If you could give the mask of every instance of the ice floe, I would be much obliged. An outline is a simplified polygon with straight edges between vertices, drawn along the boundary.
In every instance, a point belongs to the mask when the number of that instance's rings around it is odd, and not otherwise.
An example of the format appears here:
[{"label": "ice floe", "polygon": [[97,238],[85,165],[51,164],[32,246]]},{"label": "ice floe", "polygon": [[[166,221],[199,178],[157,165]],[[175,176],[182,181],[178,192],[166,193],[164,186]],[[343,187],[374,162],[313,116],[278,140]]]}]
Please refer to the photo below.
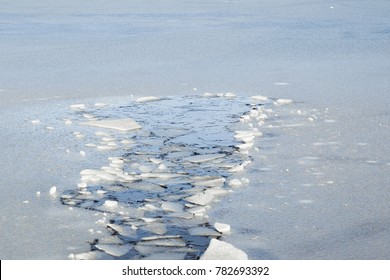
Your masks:
[{"label": "ice floe", "polygon": [[[94,164],[80,171],[80,180],[75,188],[65,191],[60,198],[61,202],[69,207],[77,207],[95,211],[97,215],[96,224],[105,225],[112,238],[98,238],[91,242],[91,252],[71,255],[73,259],[163,258],[197,259],[218,258],[245,258],[245,254],[230,244],[214,239],[230,232],[230,225],[219,223],[210,224],[208,210],[223,197],[232,193],[233,189],[249,183],[249,179],[238,177],[239,172],[244,171],[252,162],[251,154],[256,147],[256,140],[262,136],[261,126],[273,112],[263,104],[273,104],[266,96],[253,96],[249,101],[232,93],[226,93],[205,93],[202,97],[217,97],[215,98],[201,98],[202,96],[188,96],[176,98],[164,98],[150,97],[140,98],[124,106],[87,106],[79,103],[72,106],[73,116],[67,117],[75,126],[82,125],[84,129],[73,133],[88,149],[88,158],[92,158],[95,148],[102,156],[107,155],[107,163],[97,168]],[[81,156],[87,155],[84,151],[80,151]],[[101,127],[108,130],[94,130]],[[231,251],[228,255],[225,251]]]}]

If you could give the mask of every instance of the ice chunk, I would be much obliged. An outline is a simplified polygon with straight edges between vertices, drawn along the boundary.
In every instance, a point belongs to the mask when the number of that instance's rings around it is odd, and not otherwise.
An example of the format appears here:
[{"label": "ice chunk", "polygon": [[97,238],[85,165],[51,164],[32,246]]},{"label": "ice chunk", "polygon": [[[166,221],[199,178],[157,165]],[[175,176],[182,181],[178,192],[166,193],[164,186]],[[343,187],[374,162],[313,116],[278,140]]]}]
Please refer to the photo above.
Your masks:
[{"label": "ice chunk", "polygon": [[242,185],[242,182],[238,179],[232,179],[232,180],[228,182],[229,186],[234,187],[238,187]]},{"label": "ice chunk", "polygon": [[236,96],[234,93],[228,92],[224,94],[224,97],[231,98],[235,98]]},{"label": "ice chunk", "polygon": [[166,233],[167,231],[166,225],[165,225],[161,223],[151,222],[153,223],[148,223],[141,228],[142,230],[149,231],[153,233],[161,235]]},{"label": "ice chunk", "polygon": [[268,100],[268,97],[259,95],[255,95],[257,96],[251,96],[252,99],[263,102]]},{"label": "ice chunk", "polygon": [[95,250],[90,252],[77,254],[70,254],[69,257],[70,258],[77,260],[104,260],[113,259],[113,257],[109,255],[108,255],[104,252]]},{"label": "ice chunk", "polygon": [[210,194],[200,193],[201,194],[196,194],[192,196],[186,198],[186,201],[199,205],[204,206],[211,202],[213,200],[214,196]]},{"label": "ice chunk", "polygon": [[31,120],[31,122],[33,125],[37,125],[40,124],[40,120]]},{"label": "ice chunk", "polygon": [[203,206],[197,206],[192,208],[191,208],[187,210],[190,213],[194,214],[196,216],[203,216],[205,214],[206,210],[207,209]]},{"label": "ice chunk", "polygon": [[207,249],[201,257],[200,259],[203,260],[248,260],[248,257],[246,253],[230,244],[226,242],[217,240],[218,239],[211,239],[210,243]]},{"label": "ice chunk", "polygon": [[205,92],[203,95],[203,97],[217,97],[218,95],[214,93]]},{"label": "ice chunk", "polygon": [[139,242],[138,241],[138,245],[156,246],[171,247],[185,247],[186,245],[185,241],[180,237],[170,237],[164,238],[164,236],[161,237],[163,238],[148,240],[143,240]]},{"label": "ice chunk", "polygon": [[153,96],[149,96],[147,97],[141,97],[137,99],[136,98],[136,102],[142,103],[144,102],[148,102],[161,100],[161,98]]},{"label": "ice chunk", "polygon": [[231,228],[230,229],[230,225],[222,223],[220,223],[216,222],[214,225],[215,229],[219,232],[221,233],[225,233],[229,232]]},{"label": "ice chunk", "polygon": [[182,212],[183,210],[183,205],[179,203],[172,202],[168,202],[164,201],[165,202],[162,202],[161,206],[164,211],[173,212]]},{"label": "ice chunk", "polygon": [[56,186],[52,186],[49,191],[50,196],[51,195],[55,195],[57,190]]},{"label": "ice chunk", "polygon": [[123,256],[124,255],[130,251],[131,247],[128,245],[109,244],[96,244],[95,247],[100,250],[105,252],[110,255],[117,257]]},{"label": "ice chunk", "polygon": [[221,178],[217,178],[203,181],[198,181],[193,183],[194,186],[214,187],[221,187],[223,186],[226,179],[222,177],[219,177]]},{"label": "ice chunk", "polygon": [[104,103],[96,103],[95,102],[94,107],[98,108],[102,108],[108,106],[108,104]]},{"label": "ice chunk", "polygon": [[289,104],[293,102],[291,99],[277,99],[276,101],[276,105],[284,105]]},{"label": "ice chunk", "polygon": [[86,125],[99,127],[117,130],[122,131],[128,131],[140,129],[141,127],[136,121],[130,118],[126,118],[127,119],[102,120],[98,120],[94,121],[94,120],[86,122],[81,123],[81,125]]},{"label": "ice chunk", "polygon": [[192,156],[184,158],[183,160],[192,162],[193,163],[201,163],[209,161],[216,159],[221,158],[226,156],[226,154],[219,153],[217,154],[208,154]]},{"label": "ice chunk", "polygon": [[110,200],[106,200],[104,204],[104,206],[109,207],[114,207],[118,205],[118,202],[116,201]]},{"label": "ice chunk", "polygon": [[74,105],[70,105],[69,108],[73,110],[83,110],[87,107],[86,106],[85,104],[72,104]]}]

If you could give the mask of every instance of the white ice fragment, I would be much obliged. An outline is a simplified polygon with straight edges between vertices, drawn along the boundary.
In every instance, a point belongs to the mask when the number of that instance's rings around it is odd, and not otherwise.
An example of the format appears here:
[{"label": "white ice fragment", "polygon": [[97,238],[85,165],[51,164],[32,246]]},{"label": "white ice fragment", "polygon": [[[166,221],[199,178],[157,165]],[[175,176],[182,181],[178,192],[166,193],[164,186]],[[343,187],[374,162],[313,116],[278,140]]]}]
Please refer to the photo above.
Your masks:
[{"label": "white ice fragment", "polygon": [[114,150],[119,149],[115,146],[102,145],[95,147],[99,150],[104,151],[110,150]]},{"label": "white ice fragment", "polygon": [[84,145],[87,147],[89,147],[96,148],[97,146],[97,145],[92,143],[88,143]]},{"label": "white ice fragment", "polygon": [[136,98],[136,102],[142,103],[144,102],[148,102],[161,100],[161,98],[153,96],[149,96],[147,97],[141,97],[137,99]]},{"label": "white ice fragment", "polygon": [[129,226],[120,225],[114,224],[108,224],[107,227],[116,233],[117,233],[123,236],[133,236],[134,234],[134,229],[133,229]]},{"label": "white ice fragment", "polygon": [[195,215],[196,216],[203,216],[205,214],[206,210],[207,209],[203,206],[196,206],[194,207],[193,207],[187,210],[190,213]]},{"label": "white ice fragment", "polygon": [[118,176],[109,173],[103,170],[97,170],[89,169],[85,169],[80,172],[81,177],[81,181],[86,183],[90,182],[95,183],[102,181],[114,181],[119,178],[118,177]]},{"label": "white ice fragment", "polygon": [[87,119],[91,119],[95,118],[95,116],[91,114],[84,113],[83,116],[83,117]]},{"label": "white ice fragment", "polygon": [[80,156],[86,156],[86,153],[83,151],[81,151],[79,152]]},{"label": "white ice fragment", "polygon": [[166,170],[167,168],[167,166],[163,164],[160,164],[158,167],[159,170]]},{"label": "white ice fragment", "polygon": [[235,98],[236,96],[234,93],[228,92],[224,94],[224,97],[231,98]]},{"label": "white ice fragment", "polygon": [[51,126],[48,126],[44,128],[47,130],[54,130],[55,128]]},{"label": "white ice fragment", "polygon": [[289,104],[293,102],[291,99],[277,99],[276,101],[276,105],[285,105]]},{"label": "white ice fragment", "polygon": [[126,119],[103,120],[99,120],[84,122],[80,124],[82,125],[86,125],[99,127],[117,130],[122,131],[129,131],[134,130],[142,128],[141,127],[137,122],[130,118],[126,118]]},{"label": "white ice fragment", "polygon": [[285,86],[290,84],[286,82],[285,82],[275,82],[274,85],[281,86]]},{"label": "white ice fragment", "polygon": [[229,172],[238,172],[244,170],[244,168],[250,164],[252,162],[248,160],[249,161],[245,161],[242,163],[229,169]]},{"label": "white ice fragment", "polygon": [[208,204],[213,200],[214,196],[210,194],[200,193],[201,194],[196,194],[186,198],[185,200],[192,203],[199,205],[204,206]]},{"label": "white ice fragment", "polygon": [[70,105],[69,108],[73,110],[83,110],[87,107],[86,106],[85,104],[72,104],[74,105]]},{"label": "white ice fragment", "polygon": [[263,102],[268,100],[268,97],[259,95],[255,96],[251,96],[251,98],[255,100],[262,101]]},{"label": "white ice fragment", "polygon": [[102,139],[103,142],[111,142],[116,141],[116,138],[112,137],[103,136]]},{"label": "white ice fragment", "polygon": [[185,247],[186,245],[185,241],[179,237],[177,238],[171,237],[165,238],[162,236],[163,237],[159,239],[147,240],[143,240],[137,244],[141,245],[146,245],[160,247]]},{"label": "white ice fragment", "polygon": [[247,143],[236,145],[237,149],[238,147],[240,151],[246,151],[252,148],[254,144],[253,142],[249,142]]},{"label": "white ice fragment", "polygon": [[108,254],[113,256],[118,257],[122,256],[129,252],[131,248],[129,245],[108,244],[99,244],[99,243],[95,245],[96,248],[107,253]]},{"label": "white ice fragment", "polygon": [[212,238],[214,239],[211,239],[210,243],[207,249],[201,257],[200,259],[203,260],[247,260],[248,258],[247,254],[241,250],[226,242],[217,240],[217,239]]},{"label": "white ice fragment", "polygon": [[66,125],[71,125],[72,123],[72,121],[68,119],[65,119],[64,122]]},{"label": "white ice fragment", "polygon": [[205,92],[203,95],[203,97],[217,97],[217,94],[213,93]]},{"label": "white ice fragment", "polygon": [[87,183],[83,182],[81,183],[79,183],[77,184],[78,188],[83,189],[81,188],[86,188],[87,187]]},{"label": "white ice fragment", "polygon": [[248,115],[243,115],[240,117],[240,121],[242,122],[246,122],[250,120],[250,116]]},{"label": "white ice fragment", "polygon": [[51,195],[55,195],[57,190],[56,186],[52,186],[49,191],[50,196]]},{"label": "white ice fragment", "polygon": [[35,120],[31,120],[31,123],[34,125],[38,125],[40,122],[41,121],[37,119]]},{"label": "white ice fragment", "polygon": [[29,202],[30,201],[26,200],[21,203],[25,204],[28,204]]},{"label": "white ice fragment", "polygon": [[179,203],[171,202],[167,202],[165,201],[161,203],[161,206],[164,211],[173,212],[182,212],[183,210],[183,205]]},{"label": "white ice fragment", "polygon": [[218,177],[216,178],[212,178],[208,180],[203,180],[197,181],[192,184],[195,186],[214,187],[222,187],[224,184],[226,180],[226,179],[222,177]]},{"label": "white ice fragment", "polygon": [[218,232],[223,233],[227,233],[229,232],[231,228],[229,224],[227,224],[216,222],[214,225],[214,227]]},{"label": "white ice fragment", "polygon": [[86,253],[72,254],[69,255],[70,258],[72,258],[76,260],[101,260],[114,259],[113,257],[101,251],[95,250],[96,251],[91,251]]},{"label": "white ice fragment", "polygon": [[96,103],[95,102],[94,107],[100,108],[108,106],[108,104],[104,103]]},{"label": "white ice fragment", "polygon": [[253,132],[251,132],[247,134],[237,134],[234,136],[236,139],[246,143],[251,142],[254,140],[255,136],[254,137]]},{"label": "white ice fragment", "polygon": [[257,117],[259,114],[260,113],[256,110],[253,110],[253,109],[249,112],[249,116],[252,118],[253,118]]},{"label": "white ice fragment", "polygon": [[109,207],[114,207],[118,205],[118,201],[114,200],[107,200],[104,202],[104,206]]},{"label": "white ice fragment", "polygon": [[228,186],[235,187],[239,187],[243,184],[242,183],[239,179],[234,179],[230,180],[228,184],[230,185]]},{"label": "white ice fragment", "polygon": [[183,159],[183,160],[192,162],[193,163],[200,163],[210,161],[216,159],[221,158],[226,156],[226,154],[222,154],[220,153],[218,154],[208,154],[192,156],[184,158]]}]

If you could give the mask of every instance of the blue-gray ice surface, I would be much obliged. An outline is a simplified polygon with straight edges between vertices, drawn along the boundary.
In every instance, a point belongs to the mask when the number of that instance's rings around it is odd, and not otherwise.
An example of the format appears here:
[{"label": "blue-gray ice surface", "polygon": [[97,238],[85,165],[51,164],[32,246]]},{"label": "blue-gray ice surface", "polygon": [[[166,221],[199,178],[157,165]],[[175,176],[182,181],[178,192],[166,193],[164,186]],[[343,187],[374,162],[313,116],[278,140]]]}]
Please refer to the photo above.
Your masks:
[{"label": "blue-gray ice surface", "polygon": [[[114,238],[124,221],[117,220],[107,229],[112,214],[87,208],[87,203],[78,203],[72,192],[85,190],[85,198],[93,191],[101,198],[122,189],[88,189],[93,178],[104,188],[103,179],[113,179],[129,168],[126,155],[133,156],[131,148],[136,146],[139,158],[158,151],[164,137],[173,137],[195,148],[198,137],[184,127],[162,127],[163,117],[158,120],[123,113],[128,106],[137,106],[134,114],[149,106],[159,112],[158,104],[185,104],[184,96],[213,96],[220,91],[226,94],[215,107],[223,106],[229,91],[237,95],[236,102],[249,101],[233,109],[242,114],[239,124],[245,126],[223,136],[222,146],[234,141],[243,165],[230,166],[235,173],[225,178],[224,187],[235,192],[222,197],[219,203],[206,195],[190,197],[188,203],[212,203],[211,209],[194,206],[190,214],[206,216],[211,229],[216,222],[230,225],[229,235],[214,236],[244,251],[249,258],[298,259],[389,259],[389,197],[389,138],[390,46],[389,2],[382,0],[307,1],[303,0],[247,1],[206,0],[192,1],[95,1],[2,0],[0,4],[0,77],[1,150],[0,259],[66,258],[84,252],[79,258],[119,258],[130,251],[146,258],[181,258],[191,256],[186,252],[171,252],[169,256],[140,246],[136,252]],[[150,158],[150,164],[133,164],[125,177],[144,176],[135,180],[182,180],[171,176],[174,165],[161,162],[161,158]],[[225,157],[218,146],[210,155],[192,154],[193,149],[168,151],[166,158],[184,157],[183,166],[203,165],[233,159],[226,150]],[[79,123],[99,121],[107,111],[105,118],[125,130],[136,127],[129,119],[135,120],[142,128],[130,132],[139,135],[134,139],[119,139],[102,127],[83,125]],[[186,207],[181,201],[165,201],[156,206],[178,219],[184,219]],[[89,205],[113,209],[122,205],[114,195],[101,201],[102,205]],[[268,102],[270,112],[257,112],[248,107],[251,102]],[[210,120],[232,120],[214,108],[206,113]],[[204,146],[216,140],[209,128],[201,138]],[[62,204],[64,194],[74,198],[74,206]],[[157,178],[153,170],[155,166],[169,171]],[[162,242],[179,246],[185,241],[173,238]],[[152,133],[154,128],[159,132],[148,140],[145,131]],[[218,173],[229,166],[225,163],[212,171]],[[155,201],[149,201],[150,212],[156,211]],[[147,240],[154,248],[159,241]],[[152,229],[163,233],[163,225]],[[190,233],[200,234],[200,229],[193,228]],[[204,230],[210,237],[212,232],[207,226]],[[260,96],[275,97],[267,101]],[[146,187],[158,189],[155,183]],[[222,183],[218,177],[212,184]],[[140,174],[131,174],[137,167]],[[96,244],[95,239],[107,241]]]}]

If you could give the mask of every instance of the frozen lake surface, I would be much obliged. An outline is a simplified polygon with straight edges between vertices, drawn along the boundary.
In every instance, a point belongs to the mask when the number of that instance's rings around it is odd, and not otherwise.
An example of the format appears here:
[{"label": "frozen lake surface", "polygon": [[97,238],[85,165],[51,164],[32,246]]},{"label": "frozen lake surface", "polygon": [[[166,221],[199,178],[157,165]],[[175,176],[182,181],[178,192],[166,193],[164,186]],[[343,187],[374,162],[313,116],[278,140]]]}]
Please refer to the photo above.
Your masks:
[{"label": "frozen lake surface", "polygon": [[133,1],[49,1],[5,0],[0,3],[0,74],[1,150],[0,259],[132,258],[199,258],[213,237],[234,246],[213,242],[213,246],[242,250],[251,259],[389,259],[390,230],[389,181],[390,158],[389,139],[390,46],[389,1],[184,1],[151,1],[147,4]]}]

